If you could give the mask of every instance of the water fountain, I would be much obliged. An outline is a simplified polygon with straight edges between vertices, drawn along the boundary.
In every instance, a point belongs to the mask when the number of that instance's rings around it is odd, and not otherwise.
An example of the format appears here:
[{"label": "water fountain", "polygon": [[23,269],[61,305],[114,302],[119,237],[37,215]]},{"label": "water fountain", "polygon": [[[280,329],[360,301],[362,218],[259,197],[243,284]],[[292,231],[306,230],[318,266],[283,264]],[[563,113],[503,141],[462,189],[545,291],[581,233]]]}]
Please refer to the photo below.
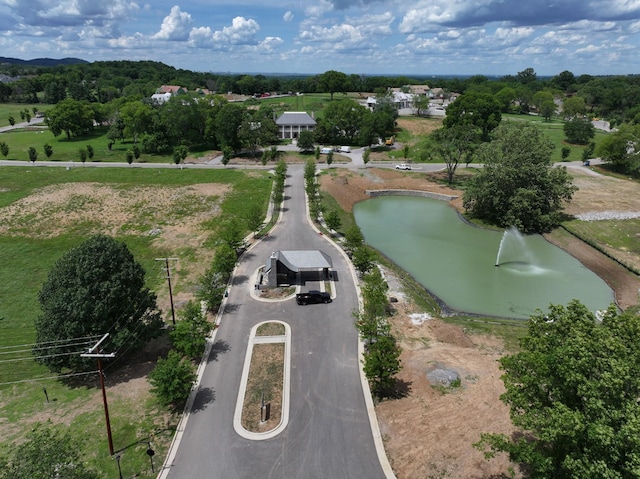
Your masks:
[{"label": "water fountain", "polygon": [[526,238],[517,228],[512,227],[504,231],[499,246],[494,266],[499,267],[501,263],[514,262],[529,264],[535,264],[532,251],[527,247]]}]

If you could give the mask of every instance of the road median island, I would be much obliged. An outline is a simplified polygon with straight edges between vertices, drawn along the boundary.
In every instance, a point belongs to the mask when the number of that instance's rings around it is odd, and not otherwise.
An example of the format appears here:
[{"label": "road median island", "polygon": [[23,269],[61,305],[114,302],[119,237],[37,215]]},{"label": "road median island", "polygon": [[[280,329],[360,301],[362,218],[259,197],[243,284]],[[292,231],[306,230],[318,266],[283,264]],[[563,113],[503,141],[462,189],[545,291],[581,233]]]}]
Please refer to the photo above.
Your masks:
[{"label": "road median island", "polygon": [[255,326],[250,335],[248,349],[245,361],[242,383],[234,423],[237,432],[244,437],[251,439],[265,439],[279,433],[288,424],[288,377],[290,353],[290,329],[284,322],[270,321]]}]

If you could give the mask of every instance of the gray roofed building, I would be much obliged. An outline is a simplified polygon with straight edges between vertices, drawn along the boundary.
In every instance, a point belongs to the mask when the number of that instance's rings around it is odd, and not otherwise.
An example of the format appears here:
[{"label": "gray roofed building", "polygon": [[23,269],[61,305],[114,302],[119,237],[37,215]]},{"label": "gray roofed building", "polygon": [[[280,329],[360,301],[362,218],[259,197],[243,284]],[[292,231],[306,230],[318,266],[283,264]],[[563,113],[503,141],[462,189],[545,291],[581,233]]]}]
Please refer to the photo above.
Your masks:
[{"label": "gray roofed building", "polygon": [[297,138],[301,131],[314,131],[316,124],[316,120],[306,112],[284,112],[281,116],[277,118],[276,123],[279,129],[279,137],[282,139],[290,139]]},{"label": "gray roofed building", "polygon": [[[292,284],[299,279],[302,273],[309,272],[322,273],[323,276],[328,277],[328,273],[332,266],[332,261],[330,256],[319,250],[288,250],[273,252],[265,265],[264,273],[267,277],[269,286],[274,287],[284,282],[290,284]],[[282,278],[287,278],[283,281]]]}]

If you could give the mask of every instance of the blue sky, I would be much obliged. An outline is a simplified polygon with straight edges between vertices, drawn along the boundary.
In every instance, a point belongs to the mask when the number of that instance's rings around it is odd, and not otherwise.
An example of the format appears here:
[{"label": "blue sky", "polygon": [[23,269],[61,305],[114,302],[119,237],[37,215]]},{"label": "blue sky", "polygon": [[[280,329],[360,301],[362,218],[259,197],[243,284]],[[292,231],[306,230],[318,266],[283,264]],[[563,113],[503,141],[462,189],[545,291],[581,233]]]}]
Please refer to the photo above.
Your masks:
[{"label": "blue sky", "polygon": [[0,55],[25,59],[77,57],[90,61],[107,60],[152,60],[195,71],[264,73],[321,73],[328,70],[337,70],[349,74],[446,75],[495,75],[514,74],[531,66],[540,75],[554,75],[564,70],[595,75],[640,73],[640,0],[287,0],[279,2],[260,0],[170,0],[137,1],[125,0],[0,0]]}]

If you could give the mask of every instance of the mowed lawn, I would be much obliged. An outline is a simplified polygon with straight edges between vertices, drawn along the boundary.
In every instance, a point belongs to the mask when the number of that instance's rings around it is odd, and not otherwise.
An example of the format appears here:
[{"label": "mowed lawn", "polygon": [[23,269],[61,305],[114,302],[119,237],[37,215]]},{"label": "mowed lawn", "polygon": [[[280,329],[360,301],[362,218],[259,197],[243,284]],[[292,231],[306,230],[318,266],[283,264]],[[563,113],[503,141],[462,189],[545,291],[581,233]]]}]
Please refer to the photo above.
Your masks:
[{"label": "mowed lawn", "polygon": [[[102,407],[93,375],[72,384],[44,378],[56,376],[30,359],[30,349],[35,337],[34,322],[39,313],[38,293],[55,261],[95,231],[96,223],[74,225],[70,231],[55,235],[25,234],[34,218],[26,214],[19,217],[20,235],[0,234],[0,380],[0,455],[8,450],[33,424],[54,416],[67,425],[72,434],[82,439],[82,454],[106,477],[117,477],[117,468],[106,447]],[[244,214],[255,204],[266,209],[272,182],[267,171],[115,168],[72,168],[0,167],[0,215],[4,215],[17,201],[34,197],[44,189],[63,184],[73,190],[73,184],[95,184],[120,190],[144,187],[170,189],[199,184],[216,184],[227,185],[224,196],[219,199],[219,215],[201,224],[207,238],[198,247],[186,246],[169,250],[133,223],[117,238],[125,242],[135,257],[145,267],[147,284],[154,292],[166,286],[165,275],[155,259],[159,257],[179,257],[181,270],[194,269],[206,251],[209,258],[216,243],[220,225],[230,218],[236,218],[244,228]],[[154,438],[158,461],[162,460],[175,425],[161,424],[165,413],[152,396],[141,400],[116,394],[110,407],[116,449],[130,445],[150,436]],[[145,444],[131,448],[125,452],[127,477],[155,477],[150,473]],[[176,201],[170,213],[176,223],[202,213],[202,202]],[[69,203],[65,206],[71,216],[77,209],[90,207],[90,202]],[[175,284],[174,292],[194,292],[196,284]],[[45,403],[44,387],[52,401]],[[148,219],[141,210],[141,225]],[[107,379],[118,376],[112,372]]]}]

